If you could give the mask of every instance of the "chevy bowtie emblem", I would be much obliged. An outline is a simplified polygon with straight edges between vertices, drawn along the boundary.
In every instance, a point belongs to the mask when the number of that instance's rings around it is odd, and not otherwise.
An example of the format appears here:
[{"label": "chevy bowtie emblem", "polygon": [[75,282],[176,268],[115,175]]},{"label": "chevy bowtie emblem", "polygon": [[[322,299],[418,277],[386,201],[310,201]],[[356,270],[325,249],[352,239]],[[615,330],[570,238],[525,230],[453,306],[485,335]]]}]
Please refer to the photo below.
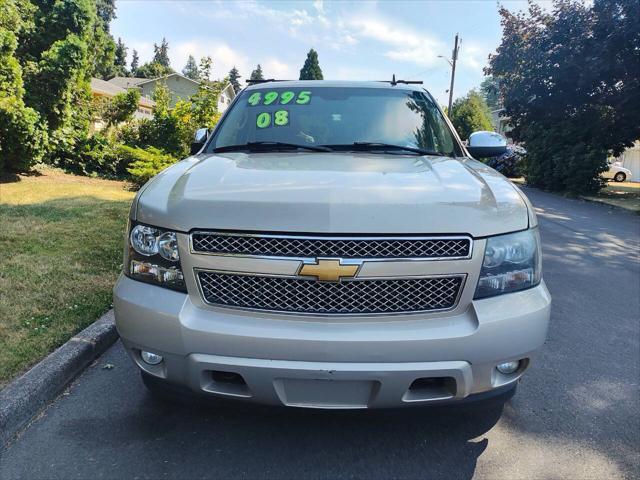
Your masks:
[{"label": "chevy bowtie emblem", "polygon": [[297,275],[304,276],[311,276],[316,278],[320,281],[329,282],[338,282],[342,278],[347,278],[354,277],[359,269],[359,265],[355,265],[351,264],[347,265],[343,265],[339,259],[317,259],[315,264],[303,264]]}]

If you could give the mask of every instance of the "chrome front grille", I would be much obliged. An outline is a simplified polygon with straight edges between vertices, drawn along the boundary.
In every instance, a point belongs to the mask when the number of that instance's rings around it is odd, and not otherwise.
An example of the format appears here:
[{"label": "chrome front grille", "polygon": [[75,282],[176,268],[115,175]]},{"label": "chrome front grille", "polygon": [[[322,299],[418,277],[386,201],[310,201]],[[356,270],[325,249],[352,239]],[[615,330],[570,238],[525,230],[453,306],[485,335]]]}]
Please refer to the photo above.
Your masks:
[{"label": "chrome front grille", "polygon": [[385,314],[429,311],[451,309],[456,305],[465,279],[465,275],[456,275],[418,278],[347,280],[340,282],[323,282],[298,278],[236,274],[207,271],[198,271],[197,276],[202,294],[206,302],[213,305],[267,311],[312,314]]},{"label": "chrome front grille", "polygon": [[461,259],[470,258],[472,249],[470,237],[378,237],[374,238],[364,237],[338,237],[242,234],[238,233],[204,232],[194,232],[191,236],[191,248],[194,253],[233,255],[267,256],[308,258],[327,257],[369,259],[382,258],[386,259],[403,258],[442,259]]}]

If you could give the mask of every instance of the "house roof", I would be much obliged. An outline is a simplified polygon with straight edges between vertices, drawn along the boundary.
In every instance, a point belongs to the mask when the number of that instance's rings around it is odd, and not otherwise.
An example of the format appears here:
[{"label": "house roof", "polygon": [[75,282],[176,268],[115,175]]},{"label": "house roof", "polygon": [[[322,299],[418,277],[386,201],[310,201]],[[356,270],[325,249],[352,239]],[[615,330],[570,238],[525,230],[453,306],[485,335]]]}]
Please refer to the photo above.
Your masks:
[{"label": "house roof", "polygon": [[137,77],[124,77],[120,76],[120,77],[117,76],[107,81],[122,88],[130,88],[135,86],[140,83],[146,82],[149,79]]},{"label": "house roof", "polygon": [[[112,97],[120,93],[127,92],[127,89],[119,86],[115,84],[110,81],[106,81],[92,77],[91,82],[91,88],[92,92],[98,94],[107,96]],[[145,97],[140,97],[139,105],[151,108],[155,105],[154,101]],[[119,77],[122,78],[127,78],[125,77]]]},{"label": "house roof", "polygon": [[[139,80],[143,80],[138,82],[134,85],[139,85],[164,79],[175,76],[180,77],[186,80],[195,84],[200,85],[201,82],[196,81],[178,73],[173,73],[171,74],[151,79],[141,79]],[[115,77],[118,78],[123,78],[121,77]]]},{"label": "house roof", "polygon": [[230,96],[231,99],[235,98],[236,94],[237,95],[233,86],[231,83],[227,83],[225,87],[220,91],[223,92],[229,92]]},{"label": "house roof", "polygon": [[91,90],[96,93],[110,96],[114,96],[122,92],[126,92],[126,90],[115,84],[96,78],[91,78]]}]

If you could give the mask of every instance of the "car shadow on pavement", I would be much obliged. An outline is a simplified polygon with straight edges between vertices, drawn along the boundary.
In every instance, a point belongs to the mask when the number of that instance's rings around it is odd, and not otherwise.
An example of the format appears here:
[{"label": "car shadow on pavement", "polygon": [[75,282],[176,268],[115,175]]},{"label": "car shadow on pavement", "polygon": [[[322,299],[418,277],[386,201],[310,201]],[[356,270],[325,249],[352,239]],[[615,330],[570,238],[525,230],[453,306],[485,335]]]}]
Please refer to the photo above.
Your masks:
[{"label": "car shadow on pavement", "polygon": [[[467,406],[361,411],[296,409],[216,402],[208,404],[176,405],[157,398],[145,392],[136,408],[127,414],[75,424],[66,424],[75,442],[120,445],[131,442],[148,444],[152,450],[157,449],[157,458],[147,450],[141,471],[154,476],[192,478],[212,475],[218,478],[429,478],[468,479],[473,477],[478,458],[488,446],[488,440],[479,438],[496,424],[502,412],[502,405],[486,404]],[[133,477],[137,469],[123,471]]]}]

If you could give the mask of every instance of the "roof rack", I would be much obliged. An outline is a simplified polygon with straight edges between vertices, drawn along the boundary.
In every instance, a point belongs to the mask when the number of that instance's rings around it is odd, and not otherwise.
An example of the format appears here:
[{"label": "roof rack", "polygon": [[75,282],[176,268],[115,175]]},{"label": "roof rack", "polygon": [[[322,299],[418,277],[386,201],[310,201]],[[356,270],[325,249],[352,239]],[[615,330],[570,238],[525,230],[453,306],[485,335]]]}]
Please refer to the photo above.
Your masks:
[{"label": "roof rack", "polygon": [[396,78],[395,74],[392,75],[392,79],[391,81],[385,80],[378,81],[380,82],[389,83],[394,86],[398,84],[423,84],[423,80],[404,80],[396,79]]},{"label": "roof rack", "polygon": [[250,84],[254,84],[272,82],[279,82],[288,81],[290,80],[286,80],[282,79],[283,80],[276,79],[270,78],[272,79],[248,79],[247,78],[246,83]]}]

